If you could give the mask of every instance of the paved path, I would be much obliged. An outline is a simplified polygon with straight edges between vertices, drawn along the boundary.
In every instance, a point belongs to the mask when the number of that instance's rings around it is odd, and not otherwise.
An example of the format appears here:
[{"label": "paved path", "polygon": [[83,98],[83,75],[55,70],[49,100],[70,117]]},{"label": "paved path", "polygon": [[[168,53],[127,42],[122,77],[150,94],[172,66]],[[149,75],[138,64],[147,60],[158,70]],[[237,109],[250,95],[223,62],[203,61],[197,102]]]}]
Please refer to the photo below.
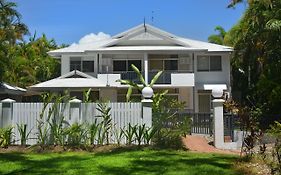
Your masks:
[{"label": "paved path", "polygon": [[207,139],[201,136],[200,136],[189,135],[184,138],[183,137],[183,142],[186,147],[191,151],[197,152],[212,153],[232,154],[234,154],[238,155],[239,154],[239,150],[229,151],[231,150],[224,150],[218,149],[213,146],[209,144],[208,143]]}]

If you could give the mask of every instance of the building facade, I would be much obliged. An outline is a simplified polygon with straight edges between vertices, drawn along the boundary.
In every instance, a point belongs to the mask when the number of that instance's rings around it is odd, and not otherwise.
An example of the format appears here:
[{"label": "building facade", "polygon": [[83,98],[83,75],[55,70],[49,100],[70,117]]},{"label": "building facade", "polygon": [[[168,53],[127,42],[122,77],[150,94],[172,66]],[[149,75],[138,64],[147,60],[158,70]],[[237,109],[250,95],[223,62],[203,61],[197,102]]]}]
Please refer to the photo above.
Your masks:
[{"label": "building facade", "polygon": [[[126,100],[126,94],[128,86],[115,81],[119,79],[128,79],[138,81],[137,75],[131,68],[132,63],[139,68],[144,77],[146,82],[150,82],[154,75],[159,71],[164,72],[153,87],[154,92],[160,92],[167,89],[169,90],[169,96],[185,103],[186,110],[197,112],[210,112],[211,106],[211,91],[215,88],[223,89],[226,95],[231,95],[230,76],[230,56],[232,48],[225,46],[179,37],[147,24],[142,24],[133,28],[107,39],[97,41],[93,43],[72,45],[66,48],[50,51],[49,54],[61,62],[61,77],[37,84],[29,88],[34,91],[42,91],[61,92],[68,89],[72,95],[78,98],[83,98],[82,91],[92,88],[92,100],[109,100],[113,102],[122,102]],[[137,101],[141,99],[141,94],[134,90],[132,96],[132,100]]]}]

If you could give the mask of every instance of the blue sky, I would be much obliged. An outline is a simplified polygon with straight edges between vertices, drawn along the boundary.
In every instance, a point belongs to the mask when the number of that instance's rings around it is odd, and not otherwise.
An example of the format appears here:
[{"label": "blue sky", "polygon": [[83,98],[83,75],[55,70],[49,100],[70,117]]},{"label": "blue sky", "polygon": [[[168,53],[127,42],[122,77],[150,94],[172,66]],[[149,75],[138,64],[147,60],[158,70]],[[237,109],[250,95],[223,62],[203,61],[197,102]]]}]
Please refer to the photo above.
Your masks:
[{"label": "blue sky", "polygon": [[135,26],[143,22],[145,16],[147,23],[151,24],[152,11],[154,11],[154,20],[153,25],[167,31],[179,36],[206,41],[209,35],[214,33],[215,26],[219,25],[223,26],[226,30],[230,29],[241,17],[245,9],[245,4],[240,4],[234,9],[225,8],[230,0],[79,0],[14,0],[18,5],[18,11],[22,14],[24,23],[28,25],[31,33],[36,30],[37,34],[45,33],[50,38],[54,38],[58,44],[64,43],[69,44],[80,41],[79,39],[88,34],[102,32],[113,35]]}]

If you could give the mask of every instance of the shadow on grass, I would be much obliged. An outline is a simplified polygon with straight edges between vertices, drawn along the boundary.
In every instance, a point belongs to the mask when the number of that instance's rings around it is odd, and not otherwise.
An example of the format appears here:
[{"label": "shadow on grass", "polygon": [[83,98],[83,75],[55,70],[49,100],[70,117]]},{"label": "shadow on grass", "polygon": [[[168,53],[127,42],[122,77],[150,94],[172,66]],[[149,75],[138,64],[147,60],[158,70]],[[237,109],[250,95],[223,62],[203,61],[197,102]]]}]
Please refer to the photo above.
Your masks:
[{"label": "shadow on grass", "polygon": [[[103,172],[102,174],[122,175],[123,174],[153,174],[157,175],[164,174],[188,174],[192,175],[199,174],[206,174],[210,175],[215,174],[240,174],[232,169],[233,164],[237,159],[237,157],[233,156],[218,155],[206,154],[195,154],[186,152],[180,152],[169,150],[153,150],[148,154],[139,153],[146,150],[141,150],[125,156],[128,158],[131,158],[129,165],[124,167],[110,166],[104,166],[104,165],[97,167]],[[98,154],[97,156],[101,156],[121,154],[120,149],[116,152]]]},{"label": "shadow on grass", "polygon": [[16,168],[2,172],[0,167],[0,174],[67,174],[71,173],[76,174],[109,174],[114,175],[137,174],[153,174],[157,175],[164,174],[188,174],[192,175],[199,174],[206,174],[210,175],[215,174],[235,174],[233,170],[231,170],[233,162],[237,161],[237,157],[233,156],[229,156],[212,154],[196,154],[187,152],[170,150],[153,150],[146,148],[131,147],[129,148],[121,148],[112,150],[109,152],[102,152],[94,154],[82,154],[76,153],[64,154],[66,153],[58,154],[34,154],[8,153],[0,154],[0,162],[12,162],[21,166]]},{"label": "shadow on grass", "polygon": [[[74,163],[85,160],[82,156],[77,155],[65,156],[61,156],[58,154],[53,155],[55,156],[47,156],[49,155],[44,156],[46,154],[33,154],[38,156],[30,158],[27,154],[21,153],[0,153],[0,162],[10,162],[19,165],[19,167],[17,168],[12,168],[4,172],[0,170],[0,174],[12,175],[13,174],[59,174],[64,173],[64,171],[61,167],[62,164],[64,164],[64,169],[67,170],[72,168],[73,169],[74,168],[78,170],[77,172],[81,174],[86,174],[87,170],[81,167],[79,163]],[[42,156],[44,157],[39,156],[37,155],[44,155]]]}]

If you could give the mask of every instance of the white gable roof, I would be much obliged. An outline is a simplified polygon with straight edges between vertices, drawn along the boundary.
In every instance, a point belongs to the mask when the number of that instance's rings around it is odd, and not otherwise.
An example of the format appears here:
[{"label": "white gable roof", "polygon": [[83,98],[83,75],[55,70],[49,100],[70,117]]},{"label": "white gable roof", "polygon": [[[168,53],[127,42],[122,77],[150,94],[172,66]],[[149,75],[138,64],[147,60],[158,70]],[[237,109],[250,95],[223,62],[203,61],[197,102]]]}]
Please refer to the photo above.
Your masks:
[{"label": "white gable roof", "polygon": [[[108,39],[96,41],[92,43],[82,44],[78,44],[72,45],[68,47],[52,51],[48,53],[53,56],[60,55],[66,53],[84,53],[88,51],[106,51],[115,50],[122,51],[122,49],[126,50],[151,50],[155,49],[160,50],[164,50],[166,45],[168,50],[204,50],[212,52],[230,52],[233,50],[231,47],[220,45],[210,43],[191,39],[180,37],[177,36],[147,24],[141,24],[126,31],[118,34]],[[143,41],[141,43],[146,40],[148,42],[144,44],[134,45],[126,45],[121,47],[117,44],[128,41],[128,40],[135,41]],[[156,47],[157,45],[150,45],[152,40],[157,41],[162,40],[172,44],[163,45],[165,44],[158,45],[161,47]],[[144,49],[144,46],[148,48]],[[154,47],[147,47],[152,46]]]},{"label": "white gable roof", "polygon": [[37,84],[34,85],[29,87],[29,89],[36,91],[47,90],[59,88],[96,88],[107,87],[106,83],[102,81],[98,80],[98,79],[86,74],[76,70],[68,73],[57,78]]}]

